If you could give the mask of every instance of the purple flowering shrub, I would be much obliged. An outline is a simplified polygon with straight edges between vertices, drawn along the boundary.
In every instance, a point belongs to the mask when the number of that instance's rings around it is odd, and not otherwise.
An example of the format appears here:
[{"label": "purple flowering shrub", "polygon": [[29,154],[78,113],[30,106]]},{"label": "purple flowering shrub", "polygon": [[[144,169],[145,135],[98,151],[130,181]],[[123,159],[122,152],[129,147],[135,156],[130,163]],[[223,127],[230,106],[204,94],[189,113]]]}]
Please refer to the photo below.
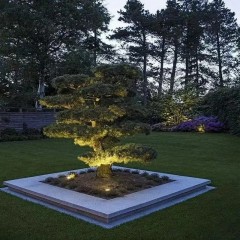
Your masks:
[{"label": "purple flowering shrub", "polygon": [[225,127],[223,123],[218,120],[217,117],[212,117],[214,116],[209,117],[203,116],[202,116],[195,118],[195,119],[180,123],[180,124],[172,128],[172,131],[192,132],[220,132],[224,131]]}]

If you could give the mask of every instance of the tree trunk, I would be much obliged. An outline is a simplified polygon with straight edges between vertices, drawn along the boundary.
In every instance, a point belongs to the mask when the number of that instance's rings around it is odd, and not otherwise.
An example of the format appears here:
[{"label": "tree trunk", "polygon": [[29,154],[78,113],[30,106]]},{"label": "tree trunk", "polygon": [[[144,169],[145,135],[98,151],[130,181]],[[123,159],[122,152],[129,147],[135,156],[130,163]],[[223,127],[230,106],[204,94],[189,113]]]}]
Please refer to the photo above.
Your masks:
[{"label": "tree trunk", "polygon": [[186,38],[185,49],[186,47],[185,52],[186,50],[185,55],[186,53],[185,60],[185,80],[184,85],[185,83],[185,89],[187,89],[189,84],[189,78],[190,68],[189,70],[190,64],[190,45],[189,40],[190,42],[189,37],[189,24],[188,19],[186,24],[187,28]]},{"label": "tree trunk", "polygon": [[98,49],[97,42],[97,32],[95,28],[94,33],[94,43],[93,58],[94,65],[96,68],[97,64],[97,47]]},{"label": "tree trunk", "polygon": [[166,40],[164,35],[163,37],[161,49],[161,60],[160,73],[159,80],[158,93],[158,97],[160,97],[162,93],[163,77],[164,70],[164,66],[165,50],[165,44]]},{"label": "tree trunk", "polygon": [[189,56],[188,51],[186,55],[185,66],[185,89],[188,87],[189,83]]},{"label": "tree trunk", "polygon": [[174,56],[172,70],[170,82],[170,87],[169,92],[171,96],[173,93],[175,81],[176,69],[177,65],[178,53],[178,45],[176,44],[175,43]]},{"label": "tree trunk", "polygon": [[109,164],[101,164],[97,169],[96,176],[100,178],[111,178],[112,176],[112,172],[111,165]]},{"label": "tree trunk", "polygon": [[143,96],[144,94],[143,99],[143,104],[146,105],[147,103],[147,54],[146,50],[147,52],[146,40],[146,36],[143,32],[143,43],[144,49],[143,64]]},{"label": "tree trunk", "polygon": [[42,63],[41,65],[41,69],[39,79],[39,83],[38,87],[37,96],[36,96],[37,98],[35,104],[35,108],[38,110],[42,110],[42,107],[40,103],[39,104],[39,99],[41,99],[45,97],[45,85],[44,87],[45,81],[46,71],[45,67],[45,63]]},{"label": "tree trunk", "polygon": [[195,86],[197,94],[199,94],[199,84],[200,86],[199,79],[199,74],[200,76],[199,71],[199,62],[198,51],[196,54],[196,73]]},{"label": "tree trunk", "polygon": [[219,33],[217,33],[217,49],[218,59],[219,75],[219,83],[220,87],[223,87],[224,85],[223,80],[222,65],[221,51],[220,47],[221,48],[220,46]]}]

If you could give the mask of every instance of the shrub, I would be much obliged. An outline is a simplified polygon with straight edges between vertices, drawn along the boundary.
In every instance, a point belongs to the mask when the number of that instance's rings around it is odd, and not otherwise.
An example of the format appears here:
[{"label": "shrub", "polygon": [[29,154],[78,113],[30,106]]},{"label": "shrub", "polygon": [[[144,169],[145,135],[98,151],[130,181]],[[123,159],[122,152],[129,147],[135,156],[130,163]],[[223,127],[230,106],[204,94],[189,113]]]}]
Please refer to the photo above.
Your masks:
[{"label": "shrub", "polygon": [[28,137],[27,136],[19,135],[5,135],[1,137],[0,138],[0,142],[4,142],[17,141],[21,141],[28,140]]},{"label": "shrub", "polygon": [[163,176],[160,178],[164,181],[169,181],[169,177],[164,175],[165,176]]},{"label": "shrub", "polygon": [[131,173],[134,174],[139,174],[139,170],[132,170]]},{"label": "shrub", "polygon": [[5,128],[5,129],[1,131],[1,136],[5,136],[8,135],[9,136],[18,135],[18,132],[13,128]]},{"label": "shrub", "polygon": [[211,116],[212,117],[201,116],[189,121],[184,122],[180,124],[172,129],[173,131],[192,132],[223,132],[225,128],[224,129],[224,124],[217,119],[219,118],[215,117]]},{"label": "shrub", "polygon": [[141,176],[145,177],[149,176],[149,173],[145,171],[146,172],[141,173]]},{"label": "shrub", "polygon": [[41,134],[40,130],[33,128],[25,128],[22,133],[24,135],[29,135],[27,136],[32,135],[41,135]]},{"label": "shrub", "polygon": [[43,138],[43,136],[39,130],[38,129],[30,128],[24,128],[22,132],[18,132],[13,128],[5,128],[5,129],[1,131],[0,136],[0,142],[11,141],[16,141],[33,140],[37,140]]},{"label": "shrub", "polygon": [[123,169],[119,168],[113,168],[113,172],[123,172]]},{"label": "shrub", "polygon": [[217,116],[221,122],[222,121],[225,124],[227,128],[229,128],[231,133],[240,136],[240,87],[236,87],[234,88],[223,88],[213,92],[208,93],[203,99],[201,103],[200,110],[203,113],[208,116],[213,115]]},{"label": "shrub", "polygon": [[49,177],[45,179],[44,182],[49,183],[53,181],[55,179],[53,177]]},{"label": "shrub", "polygon": [[153,100],[149,106],[155,117],[162,120],[160,121],[165,123],[161,125],[160,125],[154,124],[156,125],[152,127],[156,131],[165,131],[169,126],[171,127],[176,125],[191,118],[195,113],[195,110],[199,100],[197,95],[196,92],[190,89],[180,89],[171,95],[167,94],[162,96],[159,98]]},{"label": "shrub", "polygon": [[151,130],[157,132],[170,132],[172,128],[173,127],[169,126],[165,123],[159,123],[155,124],[151,126]]}]

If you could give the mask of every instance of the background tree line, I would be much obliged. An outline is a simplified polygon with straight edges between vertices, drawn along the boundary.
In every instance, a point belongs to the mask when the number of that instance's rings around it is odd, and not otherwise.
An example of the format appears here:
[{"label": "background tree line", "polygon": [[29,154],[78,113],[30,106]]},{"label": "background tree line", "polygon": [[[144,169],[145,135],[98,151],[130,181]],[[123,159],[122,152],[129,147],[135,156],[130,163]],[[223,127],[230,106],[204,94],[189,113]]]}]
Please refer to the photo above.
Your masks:
[{"label": "background tree line", "polygon": [[[199,96],[204,95],[208,90],[236,86],[240,84],[240,30],[233,12],[226,8],[223,0],[168,0],[165,8],[152,13],[144,9],[144,5],[139,0],[128,0],[123,9],[119,10],[120,16],[119,21],[125,23],[124,27],[118,28],[111,33],[108,28],[111,17],[102,0],[76,0],[70,1],[44,0],[1,0],[0,5],[0,106],[28,107],[34,105],[39,88],[45,86],[47,94],[56,94],[49,84],[52,78],[66,74],[89,74],[95,66],[104,63],[116,63],[123,62],[132,64],[140,68],[142,72],[142,77],[137,83],[140,99],[145,104],[154,98],[158,99],[168,95],[173,96],[178,89],[189,90]],[[113,45],[117,41],[121,49],[114,49]],[[108,41],[102,39],[103,34],[108,37]]]},{"label": "background tree line", "polygon": [[11,106],[34,106],[34,100],[37,94],[38,88],[42,88],[46,87],[47,94],[51,94],[53,90],[50,85],[50,80],[54,77],[65,74],[88,73],[92,67],[97,64],[96,56],[98,52],[103,58],[111,51],[111,47],[103,42],[100,37],[102,33],[107,31],[110,18],[108,11],[102,4],[102,0],[95,0],[91,1],[85,0],[62,1],[54,0],[11,0],[4,0],[0,2],[0,68],[1,100],[2,104],[6,103]]}]

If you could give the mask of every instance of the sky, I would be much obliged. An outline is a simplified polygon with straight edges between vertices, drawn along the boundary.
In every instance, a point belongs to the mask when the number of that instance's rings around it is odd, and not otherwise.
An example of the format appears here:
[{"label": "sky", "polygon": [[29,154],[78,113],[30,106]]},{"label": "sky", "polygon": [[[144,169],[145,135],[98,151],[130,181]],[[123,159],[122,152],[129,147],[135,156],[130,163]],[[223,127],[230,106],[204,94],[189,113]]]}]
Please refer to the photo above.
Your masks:
[{"label": "sky", "polygon": [[[104,4],[107,8],[109,10],[110,14],[114,16],[110,24],[110,28],[113,29],[117,27],[120,27],[121,25],[122,24],[117,21],[118,17],[118,13],[116,12],[123,8],[126,2],[126,0],[105,0],[105,4]],[[155,13],[157,9],[158,10],[165,8],[166,4],[166,0],[140,0],[144,5],[146,10],[148,10],[152,13]],[[236,13],[236,17],[238,20],[239,25],[240,23],[240,0],[224,0],[226,7],[230,9],[234,12]]]}]

